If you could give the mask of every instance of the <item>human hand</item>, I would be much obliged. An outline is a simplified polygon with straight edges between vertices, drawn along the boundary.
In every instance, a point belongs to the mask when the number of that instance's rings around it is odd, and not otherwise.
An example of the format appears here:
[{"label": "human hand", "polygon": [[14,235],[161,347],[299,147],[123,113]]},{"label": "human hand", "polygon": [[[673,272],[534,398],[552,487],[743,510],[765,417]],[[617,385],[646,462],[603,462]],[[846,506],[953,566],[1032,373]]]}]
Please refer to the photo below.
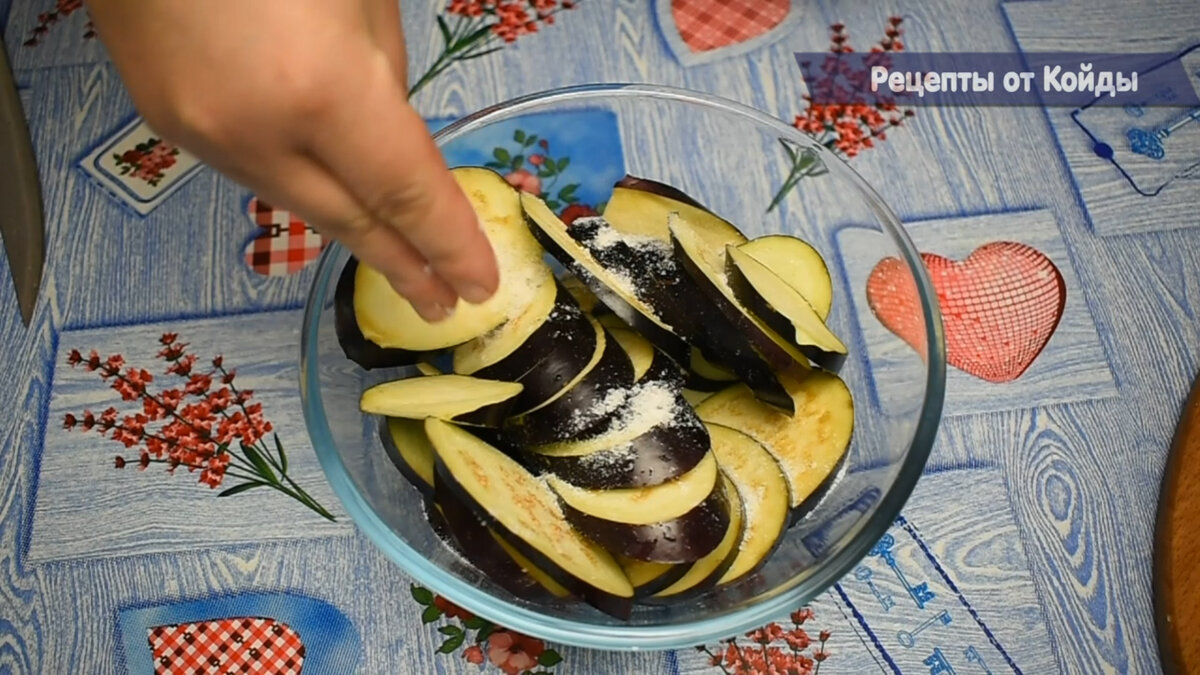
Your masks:
[{"label": "human hand", "polygon": [[143,119],[159,134],[250,189],[267,202],[296,213],[323,233],[343,243],[359,260],[381,272],[427,322],[446,318],[460,299],[480,304],[496,292],[499,274],[494,253],[471,206],[447,168],[421,117],[408,102],[405,47],[397,0],[207,0],[87,0],[96,29]]}]

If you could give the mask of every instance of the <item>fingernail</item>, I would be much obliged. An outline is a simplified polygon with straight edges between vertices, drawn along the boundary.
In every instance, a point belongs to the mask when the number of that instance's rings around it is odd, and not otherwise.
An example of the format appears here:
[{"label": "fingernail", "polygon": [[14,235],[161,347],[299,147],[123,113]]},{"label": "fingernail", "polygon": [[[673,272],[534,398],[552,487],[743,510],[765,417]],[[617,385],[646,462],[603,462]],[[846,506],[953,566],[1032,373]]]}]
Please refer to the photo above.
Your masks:
[{"label": "fingernail", "polygon": [[414,303],[414,307],[423,320],[432,323],[438,322],[446,319],[453,315],[453,308],[448,308],[439,303],[433,302],[431,303]]},{"label": "fingernail", "polygon": [[493,294],[485,288],[476,284],[468,284],[463,286],[459,292],[460,296],[468,302],[474,304],[481,304],[491,298]]}]

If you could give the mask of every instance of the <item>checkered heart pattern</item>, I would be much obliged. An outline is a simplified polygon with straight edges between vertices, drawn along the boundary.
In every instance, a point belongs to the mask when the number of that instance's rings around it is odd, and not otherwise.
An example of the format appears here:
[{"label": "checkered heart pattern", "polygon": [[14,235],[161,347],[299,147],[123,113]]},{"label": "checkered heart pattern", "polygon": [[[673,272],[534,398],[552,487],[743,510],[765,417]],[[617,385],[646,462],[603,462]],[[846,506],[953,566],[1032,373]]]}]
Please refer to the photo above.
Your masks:
[{"label": "checkered heart pattern", "polygon": [[246,673],[278,675],[300,675],[304,660],[305,648],[298,634],[286,625],[267,618],[244,617],[157,627],[148,630],[148,638],[158,675],[219,675]]},{"label": "checkered heart pattern", "polygon": [[257,273],[270,276],[291,274],[299,271],[318,258],[326,244],[322,236],[306,223],[287,211],[276,208],[254,197],[249,203],[247,210],[251,220],[262,228],[262,232],[247,246],[244,256],[246,264]]},{"label": "checkered heart pattern", "polygon": [[705,52],[741,43],[762,35],[779,25],[786,17],[790,9],[790,0],[672,0],[671,9],[680,38],[695,52]]},{"label": "checkered heart pattern", "polygon": [[[1050,259],[1032,247],[1015,242],[996,242],[981,246],[960,263],[926,252],[922,256],[937,294],[944,321],[949,364],[990,383],[1012,381],[1025,372],[1048,342],[1056,329],[1065,308],[1066,290],[1061,273]],[[899,260],[887,257],[874,268],[867,282],[867,299],[871,309],[884,326],[921,352],[925,335],[921,310],[911,275]]]}]

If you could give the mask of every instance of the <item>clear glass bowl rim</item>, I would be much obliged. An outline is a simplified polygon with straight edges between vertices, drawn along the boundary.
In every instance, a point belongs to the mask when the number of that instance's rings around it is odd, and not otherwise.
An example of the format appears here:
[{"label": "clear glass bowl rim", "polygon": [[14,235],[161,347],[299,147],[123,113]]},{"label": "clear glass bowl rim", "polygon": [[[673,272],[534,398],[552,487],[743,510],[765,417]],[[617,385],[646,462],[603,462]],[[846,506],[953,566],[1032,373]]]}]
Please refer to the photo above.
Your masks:
[{"label": "clear glass bowl rim", "polygon": [[299,382],[305,423],[315,451],[331,487],[358,528],[414,581],[470,611],[507,628],[560,644],[612,651],[663,650],[689,648],[746,632],[787,614],[818,596],[851,571],[895,520],[923,472],[941,419],[944,396],[946,355],[942,321],[933,288],[917,250],[899,220],[873,188],[841,158],[795,128],[759,110],[719,96],[671,86],[629,83],[605,83],[561,87],[521,96],[481,109],[452,123],[433,134],[438,147],[501,119],[547,108],[557,102],[576,104],[582,101],[645,98],[695,105],[738,116],[778,134],[780,138],[814,150],[831,172],[858,188],[884,231],[896,243],[899,255],[913,275],[925,321],[927,374],[924,398],[911,444],[895,480],[874,511],[846,547],[828,558],[809,577],[789,590],[755,604],[712,617],[656,626],[606,625],[549,617],[494,597],[439,568],[398,537],[372,509],[355,486],[342,462],[324,414],[316,363],[319,321],[328,297],[334,262],[342,248],[333,241],[321,255],[304,311],[301,335]]}]

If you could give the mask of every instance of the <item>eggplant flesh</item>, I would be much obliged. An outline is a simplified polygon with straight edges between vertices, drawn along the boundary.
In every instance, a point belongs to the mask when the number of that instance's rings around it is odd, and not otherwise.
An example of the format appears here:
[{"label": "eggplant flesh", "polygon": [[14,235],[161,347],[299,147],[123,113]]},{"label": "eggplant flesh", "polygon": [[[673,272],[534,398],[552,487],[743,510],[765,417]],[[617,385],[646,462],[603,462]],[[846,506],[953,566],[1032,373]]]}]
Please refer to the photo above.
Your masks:
[{"label": "eggplant flesh", "polygon": [[804,297],[816,312],[822,321],[826,321],[832,308],[833,294],[832,281],[827,265],[818,251],[809,243],[795,236],[784,234],[772,234],[759,237],[738,246],[739,250],[752,257],[779,276]]},{"label": "eggplant flesh", "polygon": [[790,489],[783,468],[763,445],[746,434],[722,425],[708,424],[714,452],[723,472],[736,490],[744,506],[744,536],[733,561],[718,581],[719,585],[731,583],[756,571],[777,548],[790,522]]},{"label": "eggplant flesh", "polygon": [[555,456],[526,451],[522,453],[523,461],[540,472],[552,474],[572,485],[587,489],[601,490],[652,487],[682,476],[696,467],[705,457],[711,447],[707,431],[701,426],[686,424],[669,423],[654,428],[632,441],[615,447],[598,450],[584,455],[570,456]]},{"label": "eggplant flesh", "polygon": [[575,240],[564,223],[549,208],[541,198],[524,192],[521,199],[529,229],[537,240],[548,252],[581,281],[616,315],[673,358],[686,358],[688,344],[664,318],[660,317],[652,307],[639,297],[636,282],[637,276],[615,273],[600,263],[587,248]]},{"label": "eggplant flesh", "polygon": [[434,489],[433,450],[424,431],[424,423],[420,420],[397,418],[384,416],[380,418],[380,438],[386,453],[403,476],[426,498],[432,498]]},{"label": "eggplant flesh", "polygon": [[441,484],[441,478],[435,478],[435,501],[444,520],[448,531],[465,557],[490,580],[519,598],[535,602],[547,602],[554,596],[520,565],[504,548],[492,531],[483,525],[467,505],[463,504],[459,497]]},{"label": "eggplant flesh", "polygon": [[833,372],[839,370],[847,353],[846,347],[828,328],[819,314],[798,291],[784,281],[781,277],[752,257],[735,247],[727,247],[726,274],[731,289],[740,302],[781,336],[792,336],[791,343],[816,365]]},{"label": "eggplant flesh", "polygon": [[801,378],[786,376],[782,379],[796,402],[794,415],[789,415],[763,403],[743,384],[735,385],[702,401],[695,409],[704,422],[726,426],[750,436],[767,448],[783,468],[788,480],[794,520],[813,504],[809,499],[829,484],[848,451],[854,424],[854,405],[849,391],[839,376],[814,369]]},{"label": "eggplant flesh", "polygon": [[681,564],[692,563],[704,557],[720,545],[729,526],[731,501],[719,482],[702,502],[682,515],[652,523],[632,524],[612,521],[577,510],[564,500],[562,508],[567,518],[577,529],[615,554],[642,561]]},{"label": "eggplant flesh", "polygon": [[459,299],[451,316],[435,322],[424,320],[409,301],[398,293],[380,272],[360,262],[355,271],[353,306],[357,324],[365,337],[377,345],[417,351],[430,351],[455,347],[483,335],[525,311],[545,284],[553,284],[556,278],[545,260],[543,250],[524,224],[519,193],[497,172],[481,167],[460,167],[451,170],[451,174],[467,197],[496,256],[501,283],[491,298],[478,305]]},{"label": "eggplant flesh", "polygon": [[714,455],[707,452],[703,459],[688,472],[669,481],[648,487],[604,490],[592,490],[575,486],[553,475],[548,476],[549,485],[563,503],[582,513],[618,523],[633,525],[646,525],[685,515],[710,496],[719,481],[720,471]]},{"label": "eggplant flesh", "polygon": [[728,478],[722,475],[721,487],[728,495],[728,522],[718,543],[708,554],[691,564],[685,573],[677,581],[651,596],[650,600],[661,602],[665,601],[672,603],[693,598],[714,588],[720,579],[736,560],[745,532],[745,511],[744,506]]},{"label": "eggplant flesh", "polygon": [[360,408],[363,412],[410,419],[438,418],[475,426],[496,427],[503,421],[516,396],[522,392],[522,384],[481,379],[462,375],[445,374],[439,375],[410,377],[386,382],[368,388],[360,397]]},{"label": "eggplant flesh", "polygon": [[489,526],[535,565],[597,609],[623,620],[628,619],[632,609],[633,587],[611,554],[576,531],[565,518],[553,493],[525,468],[502,452],[455,425],[430,417],[426,422],[426,430],[435,451],[435,469],[439,480]]},{"label": "eggplant flesh", "polygon": [[335,334],[340,347],[347,358],[366,370],[409,366],[418,362],[423,356],[422,352],[393,348],[386,348],[368,340],[363,334],[358,324],[354,309],[354,298],[355,280],[358,263],[357,259],[351,257],[343,268],[336,286],[334,298]]}]

